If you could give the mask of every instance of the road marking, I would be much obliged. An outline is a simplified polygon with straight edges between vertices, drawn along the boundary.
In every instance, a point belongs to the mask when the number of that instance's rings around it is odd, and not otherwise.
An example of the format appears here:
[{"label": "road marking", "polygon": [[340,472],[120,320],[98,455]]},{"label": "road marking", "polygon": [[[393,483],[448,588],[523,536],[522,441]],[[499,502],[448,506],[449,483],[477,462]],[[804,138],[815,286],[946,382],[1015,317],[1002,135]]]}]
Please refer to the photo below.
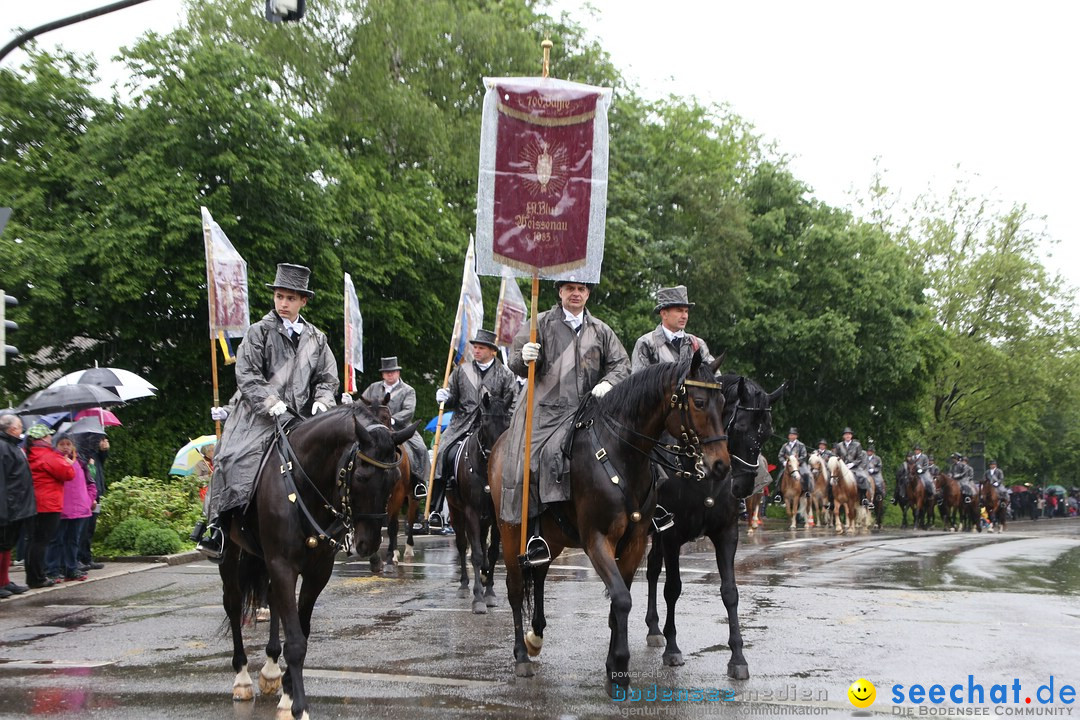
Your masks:
[{"label": "road marking", "polygon": [[368,680],[386,682],[415,683],[420,684],[472,688],[487,688],[505,684],[505,681],[487,681],[431,676],[350,671],[326,670],[304,668],[304,678],[311,677],[329,679],[352,680]]},{"label": "road marking", "polygon": [[48,670],[59,669],[87,669],[107,666],[113,664],[117,661],[66,661],[44,660],[9,660],[0,658],[0,669],[44,669]]}]

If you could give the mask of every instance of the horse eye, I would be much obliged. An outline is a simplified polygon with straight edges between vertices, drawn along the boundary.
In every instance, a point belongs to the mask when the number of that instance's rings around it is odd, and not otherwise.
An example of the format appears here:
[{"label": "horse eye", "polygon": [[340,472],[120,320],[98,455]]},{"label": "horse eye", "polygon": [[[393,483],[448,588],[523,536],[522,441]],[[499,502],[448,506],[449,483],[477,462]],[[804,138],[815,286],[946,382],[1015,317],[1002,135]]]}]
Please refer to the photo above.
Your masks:
[{"label": "horse eye", "polygon": [[697,409],[702,410],[705,406],[705,400],[702,398],[694,398],[694,403]]}]

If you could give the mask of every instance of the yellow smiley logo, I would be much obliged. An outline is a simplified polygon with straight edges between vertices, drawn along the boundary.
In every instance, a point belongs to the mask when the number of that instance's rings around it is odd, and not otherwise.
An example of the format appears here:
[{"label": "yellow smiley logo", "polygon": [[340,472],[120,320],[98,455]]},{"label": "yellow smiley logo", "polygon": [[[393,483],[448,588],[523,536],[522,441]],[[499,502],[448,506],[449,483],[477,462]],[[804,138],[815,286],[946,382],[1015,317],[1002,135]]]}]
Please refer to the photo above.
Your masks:
[{"label": "yellow smiley logo", "polygon": [[874,685],[861,677],[853,683],[848,689],[848,698],[852,705],[858,708],[866,708],[873,704],[876,697],[876,689]]}]

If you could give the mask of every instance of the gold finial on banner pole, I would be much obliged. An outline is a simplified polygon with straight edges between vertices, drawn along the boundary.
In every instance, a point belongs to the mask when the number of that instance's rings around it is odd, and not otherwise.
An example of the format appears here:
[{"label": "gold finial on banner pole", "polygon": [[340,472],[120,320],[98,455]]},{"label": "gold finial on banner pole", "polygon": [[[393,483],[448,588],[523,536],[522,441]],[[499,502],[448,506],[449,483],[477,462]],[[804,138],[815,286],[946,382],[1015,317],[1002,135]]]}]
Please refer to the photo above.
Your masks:
[{"label": "gold finial on banner pole", "polygon": [[549,37],[547,37],[542,41],[541,45],[543,49],[542,77],[547,78],[549,77],[550,69],[550,52],[553,44]]}]

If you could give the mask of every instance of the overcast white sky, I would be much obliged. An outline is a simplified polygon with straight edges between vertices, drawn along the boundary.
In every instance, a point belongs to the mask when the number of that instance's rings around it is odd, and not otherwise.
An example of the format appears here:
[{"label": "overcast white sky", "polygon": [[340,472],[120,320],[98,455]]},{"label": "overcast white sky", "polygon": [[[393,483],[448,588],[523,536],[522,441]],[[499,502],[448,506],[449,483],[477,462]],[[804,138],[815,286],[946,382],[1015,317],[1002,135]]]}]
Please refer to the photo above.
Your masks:
[{"label": "overcast white sky", "polygon": [[[976,178],[974,189],[1006,203],[1025,202],[1034,215],[1046,216],[1048,233],[1060,242],[1047,265],[1066,274],[1073,286],[1080,286],[1080,225],[1076,205],[1080,167],[1080,101],[1078,92],[1080,3],[1043,0],[908,0],[904,3],[869,0],[760,0],[736,2],[725,0],[591,0],[556,0],[555,11],[566,10],[600,39],[618,67],[651,98],[670,92],[726,103],[793,158],[793,170],[825,202],[849,206],[848,191],[867,187],[877,156],[890,184],[909,200],[930,187],[945,194],[957,176],[956,167]],[[180,0],[151,0],[145,4],[41,36],[38,43],[95,53],[101,63],[148,28],[167,33],[181,17]],[[107,0],[50,0],[36,3],[7,3],[0,27],[0,42],[13,38],[15,26],[31,27],[103,4]],[[122,78],[120,68],[104,67],[107,83]],[[3,61],[8,68],[25,57],[18,51]]]}]

